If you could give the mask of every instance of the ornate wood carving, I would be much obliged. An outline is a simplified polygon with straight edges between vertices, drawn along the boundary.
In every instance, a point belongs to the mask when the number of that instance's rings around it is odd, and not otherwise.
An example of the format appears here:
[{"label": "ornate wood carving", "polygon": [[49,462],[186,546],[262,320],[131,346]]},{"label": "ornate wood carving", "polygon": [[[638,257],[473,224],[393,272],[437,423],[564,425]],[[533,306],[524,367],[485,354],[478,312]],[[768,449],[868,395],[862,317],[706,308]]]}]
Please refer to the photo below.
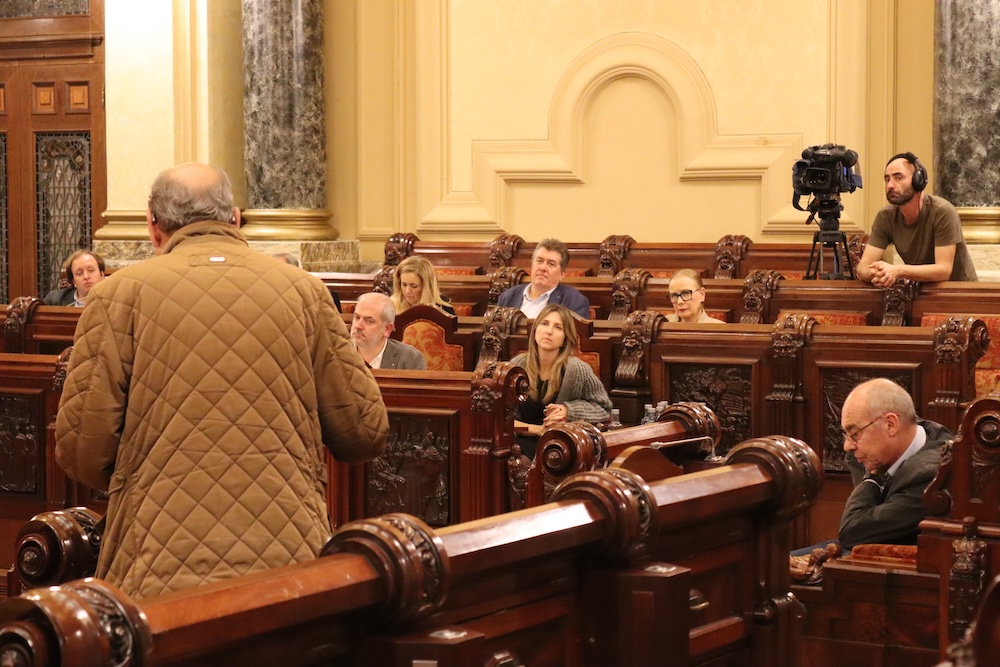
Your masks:
[{"label": "ornate wood carving", "polygon": [[37,589],[19,599],[19,604],[5,606],[0,617],[0,623],[10,624],[14,629],[0,635],[0,665],[36,665],[65,664],[86,659],[86,665],[146,665],[152,642],[150,629],[139,607],[113,586],[96,579],[85,579],[50,588]]},{"label": "ornate wood carving", "polygon": [[7,307],[4,325],[5,351],[20,353],[24,351],[24,331],[29,318],[37,307],[41,305],[42,301],[36,297],[22,296],[14,299]]},{"label": "ornate wood carving", "polygon": [[714,277],[720,279],[730,279],[737,278],[740,274],[740,263],[744,258],[747,250],[751,244],[750,239],[744,235],[725,235],[718,241],[716,248],[716,268]]},{"label": "ornate wood carving", "polygon": [[774,380],[771,390],[764,399],[770,403],[771,418],[770,422],[772,431],[780,433],[795,433],[795,423],[802,423],[796,418],[795,411],[806,402],[802,391],[801,380],[804,374],[802,364],[802,350],[808,343],[812,335],[812,330],[816,322],[814,318],[804,314],[791,314],[782,318],[774,324],[772,331],[772,371]]},{"label": "ornate wood carving", "polygon": [[[936,412],[929,417],[942,421],[938,414],[946,414],[960,410],[963,402],[975,398],[975,365],[985,353],[990,343],[990,337],[985,324],[973,316],[960,316],[951,318],[935,327],[935,342],[937,389],[929,407]],[[953,387],[946,391],[943,387]]]},{"label": "ornate wood carving", "polygon": [[739,444],[727,456],[725,463],[731,465],[742,463],[753,463],[761,465],[769,471],[775,484],[775,490],[770,506],[776,517],[787,519],[793,518],[810,507],[818,496],[822,480],[819,458],[812,448],[802,441],[785,436],[770,436],[748,440]]},{"label": "ornate wood carving", "polygon": [[648,270],[640,268],[629,268],[616,274],[614,280],[614,291],[612,297],[612,305],[609,320],[625,320],[629,313],[637,310],[637,299],[639,294],[649,281],[651,274]]},{"label": "ornate wood carving", "polygon": [[496,304],[501,294],[507,289],[515,285],[520,284],[527,273],[523,268],[517,267],[503,267],[490,274],[489,303]]},{"label": "ornate wood carving", "polygon": [[909,324],[910,314],[912,310],[912,302],[919,292],[920,284],[906,279],[902,279],[883,291],[884,307],[884,313],[881,326],[905,326]]},{"label": "ornate wood carving", "polygon": [[519,309],[503,307],[494,307],[488,310],[484,319],[482,345],[477,362],[477,371],[484,368],[489,364],[500,361],[506,347],[506,341],[516,330],[525,317]]},{"label": "ornate wood carving", "polygon": [[963,522],[963,537],[952,541],[952,562],[948,586],[949,616],[949,639],[953,642],[960,640],[971,623],[984,586],[987,569],[987,543],[977,537],[977,520],[973,517],[966,517]]},{"label": "ornate wood carving", "polygon": [[509,267],[512,259],[518,252],[523,242],[523,238],[515,234],[504,234],[494,239],[490,247],[489,259],[490,271],[495,272],[502,267]]},{"label": "ornate wood carving", "polygon": [[417,518],[403,514],[388,514],[383,516],[348,523],[336,531],[321,551],[321,555],[346,552],[361,555],[381,574],[387,589],[376,618],[387,624],[404,624],[423,618],[437,611],[444,602],[451,578],[449,559],[443,543],[431,528]]},{"label": "ornate wood carving", "polygon": [[[994,394],[977,398],[966,411],[954,442],[942,448],[941,461],[937,474],[925,493],[924,505],[931,514],[957,521],[972,517],[981,523],[1000,523],[1000,422],[1000,399]],[[965,484],[955,485],[955,479],[967,480]]]},{"label": "ornate wood carving", "polygon": [[752,369],[751,365],[727,365],[716,363],[700,364],[670,364],[669,372],[670,382],[670,401],[675,402],[703,403],[714,412],[721,425],[721,433],[717,443],[716,454],[723,455],[736,445],[751,436],[751,421],[753,408]]},{"label": "ornate wood carving", "polygon": [[54,585],[94,575],[102,536],[97,530],[97,524],[101,518],[99,514],[85,507],[76,507],[71,509],[40,513],[24,525],[18,533],[15,550],[14,569],[24,589]]},{"label": "ornate wood carving", "polygon": [[849,234],[847,237],[847,248],[851,261],[851,265],[855,271],[860,261],[869,238],[869,234]]},{"label": "ornate wood carving", "polygon": [[740,324],[759,324],[764,322],[764,316],[768,311],[768,305],[774,289],[783,277],[778,271],[753,270],[745,279],[743,299],[744,303],[744,310],[741,316]]},{"label": "ornate wood carving", "polygon": [[664,314],[654,311],[634,311],[627,316],[622,327],[622,355],[615,373],[615,386],[621,388],[642,388],[648,386],[649,360],[648,350],[660,323],[665,320]]},{"label": "ornate wood carving", "polygon": [[61,352],[58,357],[53,378],[53,391],[61,393],[63,389],[67,375],[69,361],[73,348],[70,346]]},{"label": "ornate wood carving", "polygon": [[608,520],[608,531],[605,536],[601,557],[613,562],[633,562],[647,554],[653,539],[658,533],[657,502],[649,487],[641,477],[629,471],[617,469],[604,469],[576,474],[562,482],[552,493],[551,500],[580,499],[594,501],[601,514]]},{"label": "ornate wood carving", "polygon": [[43,395],[27,396],[0,395],[0,480],[0,492],[30,495],[43,493],[42,478],[44,471],[45,436]]},{"label": "ornate wood carving", "polygon": [[610,235],[601,244],[600,248],[599,271],[599,275],[606,275],[611,276],[616,275],[622,270],[622,266],[635,240],[630,235]]},{"label": "ornate wood carving", "polygon": [[393,291],[393,280],[396,268],[396,265],[385,265],[373,276],[373,287],[372,291],[387,295],[391,295]]},{"label": "ornate wood carving", "polygon": [[674,420],[683,423],[691,438],[700,437],[706,437],[711,439],[711,444],[696,443],[682,447],[674,447],[661,450],[672,460],[680,466],[680,459],[692,459],[700,456],[713,454],[720,443],[723,432],[719,418],[713,410],[703,403],[689,402],[677,402],[666,407],[659,417],[659,421]]},{"label": "ornate wood carving", "polygon": [[365,498],[365,516],[375,516],[392,512],[404,512],[416,516],[429,525],[444,526],[450,524],[451,488],[449,470],[451,423],[447,417],[429,417],[390,413],[390,429],[385,452],[366,465]]},{"label": "ornate wood carving", "polygon": [[581,422],[559,424],[549,430],[539,438],[536,460],[541,468],[545,498],[549,498],[556,484],[554,480],[563,479],[575,473],[604,468],[607,464],[607,446],[601,433],[593,424]]},{"label": "ornate wood carving", "polygon": [[384,265],[396,266],[412,253],[414,243],[420,240],[418,237],[411,233],[395,233],[389,237],[384,247]]}]

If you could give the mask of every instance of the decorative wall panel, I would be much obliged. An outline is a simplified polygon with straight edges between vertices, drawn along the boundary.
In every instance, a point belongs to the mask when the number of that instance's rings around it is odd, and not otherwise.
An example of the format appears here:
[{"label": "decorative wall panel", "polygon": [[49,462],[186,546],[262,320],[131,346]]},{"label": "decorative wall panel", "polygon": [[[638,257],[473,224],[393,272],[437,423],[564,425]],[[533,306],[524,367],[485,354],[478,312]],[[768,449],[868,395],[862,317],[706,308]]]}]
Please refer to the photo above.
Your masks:
[{"label": "decorative wall panel", "polygon": [[43,456],[45,440],[45,427],[43,422],[44,408],[41,394],[33,397],[0,396],[0,492],[30,495],[36,495],[42,492],[42,484]]},{"label": "decorative wall panel", "polygon": [[68,133],[40,133],[36,135],[36,202],[38,258],[38,293],[43,295],[57,286],[61,272],[61,265],[65,258],[78,248],[89,248],[92,244],[91,195],[91,144],[89,132]]},{"label": "decorative wall panel", "polygon": [[670,365],[670,386],[669,399],[671,403],[682,402],[703,402],[716,413],[720,420],[723,432],[720,444],[716,451],[717,455],[725,455],[732,447],[752,436],[752,369],[751,365],[685,364]]},{"label": "decorative wall panel", "polygon": [[392,512],[404,512],[418,517],[431,526],[448,526],[451,494],[449,472],[450,445],[452,421],[447,417],[421,417],[390,412],[390,430],[385,453],[366,465],[365,496],[365,516],[370,517]]}]

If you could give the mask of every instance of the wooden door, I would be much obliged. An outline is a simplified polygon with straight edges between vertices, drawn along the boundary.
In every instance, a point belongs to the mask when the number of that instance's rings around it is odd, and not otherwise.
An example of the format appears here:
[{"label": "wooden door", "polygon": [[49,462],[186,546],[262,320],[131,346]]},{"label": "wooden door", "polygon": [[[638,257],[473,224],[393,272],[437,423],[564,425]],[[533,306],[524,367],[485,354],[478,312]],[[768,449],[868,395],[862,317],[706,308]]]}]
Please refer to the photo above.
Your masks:
[{"label": "wooden door", "polygon": [[103,0],[63,4],[76,15],[4,17],[0,21],[0,240],[5,248],[0,263],[0,302],[5,303],[20,295],[42,295],[58,285],[61,262],[78,247],[91,247],[94,232],[100,225],[100,216],[106,207],[106,164],[103,44]]}]

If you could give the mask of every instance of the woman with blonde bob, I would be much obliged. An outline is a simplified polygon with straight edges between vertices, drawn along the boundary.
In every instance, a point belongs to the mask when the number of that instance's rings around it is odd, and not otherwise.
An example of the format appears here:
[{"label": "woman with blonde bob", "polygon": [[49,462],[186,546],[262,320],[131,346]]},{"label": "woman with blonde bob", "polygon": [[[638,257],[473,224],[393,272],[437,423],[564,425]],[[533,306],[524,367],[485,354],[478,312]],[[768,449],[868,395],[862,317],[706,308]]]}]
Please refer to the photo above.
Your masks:
[{"label": "woman with blonde bob", "polygon": [[604,386],[588,364],[575,356],[579,343],[574,314],[562,305],[549,304],[542,309],[532,325],[528,343],[528,352],[517,355],[510,362],[527,370],[530,388],[528,398],[519,408],[515,425],[528,435],[517,438],[523,453],[533,458],[537,438],[552,426],[569,421],[601,422],[608,419],[612,405]]},{"label": "woman with blonde bob", "polygon": [[441,295],[433,266],[427,259],[419,256],[411,256],[402,261],[397,267],[393,277],[393,292],[391,296],[391,300],[398,314],[413,306],[421,304],[432,305],[450,315],[455,315],[454,309],[448,300]]},{"label": "woman with blonde bob", "polygon": [[701,275],[696,271],[689,269],[680,269],[672,275],[669,282],[669,297],[675,312],[667,316],[667,321],[674,322],[697,323],[724,323],[723,321],[709,316],[704,309],[704,302],[707,295]]}]

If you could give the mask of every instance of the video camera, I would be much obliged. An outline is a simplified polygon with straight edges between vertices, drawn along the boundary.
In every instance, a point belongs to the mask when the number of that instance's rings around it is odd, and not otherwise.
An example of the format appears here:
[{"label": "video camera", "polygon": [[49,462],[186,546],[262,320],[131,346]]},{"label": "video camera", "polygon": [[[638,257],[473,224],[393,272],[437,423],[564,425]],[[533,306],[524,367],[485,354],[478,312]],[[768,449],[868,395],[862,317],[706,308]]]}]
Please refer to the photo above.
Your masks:
[{"label": "video camera", "polygon": [[[862,187],[862,178],[857,168],[858,154],[842,145],[829,143],[810,147],[802,151],[802,159],[796,161],[793,167],[793,206],[798,210],[809,211],[813,214],[810,219],[818,213],[821,220],[828,218],[840,218],[839,193],[850,192]],[[815,198],[806,209],[799,205],[801,195],[811,195]]]}]

